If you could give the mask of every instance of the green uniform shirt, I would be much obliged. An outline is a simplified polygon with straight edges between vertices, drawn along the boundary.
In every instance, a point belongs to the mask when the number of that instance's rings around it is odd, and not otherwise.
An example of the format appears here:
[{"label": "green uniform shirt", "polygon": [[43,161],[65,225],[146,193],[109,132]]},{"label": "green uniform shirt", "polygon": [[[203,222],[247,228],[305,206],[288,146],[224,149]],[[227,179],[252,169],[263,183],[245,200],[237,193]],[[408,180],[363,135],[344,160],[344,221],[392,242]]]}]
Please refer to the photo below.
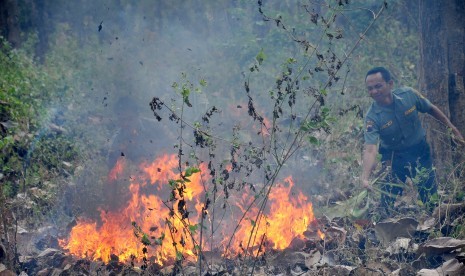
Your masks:
[{"label": "green uniform shirt", "polygon": [[378,105],[376,102],[373,102],[367,113],[365,120],[365,131],[364,135],[366,144],[376,144],[380,141],[380,147],[390,150],[403,150],[420,142],[425,136],[425,132],[419,119],[418,112],[424,113],[429,111],[432,105],[429,101],[419,93],[411,88],[406,87],[397,89],[392,92],[393,96],[393,104],[388,107]]}]

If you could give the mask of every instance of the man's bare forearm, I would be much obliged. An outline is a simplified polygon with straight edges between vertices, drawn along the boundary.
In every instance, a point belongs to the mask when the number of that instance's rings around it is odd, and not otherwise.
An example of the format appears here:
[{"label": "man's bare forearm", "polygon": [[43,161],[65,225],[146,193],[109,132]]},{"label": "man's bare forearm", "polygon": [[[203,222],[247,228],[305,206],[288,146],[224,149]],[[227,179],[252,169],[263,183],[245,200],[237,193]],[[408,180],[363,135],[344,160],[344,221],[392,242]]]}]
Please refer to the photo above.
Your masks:
[{"label": "man's bare forearm", "polygon": [[463,141],[464,139],[462,135],[458,129],[453,125],[449,119],[437,106],[433,105],[432,105],[431,109],[428,113],[451,129],[452,133],[460,140]]},{"label": "man's bare forearm", "polygon": [[371,173],[375,167],[376,163],[377,147],[376,145],[365,145],[363,155],[363,160],[362,169],[363,167],[362,176],[362,181],[368,181],[369,177],[370,177]]}]

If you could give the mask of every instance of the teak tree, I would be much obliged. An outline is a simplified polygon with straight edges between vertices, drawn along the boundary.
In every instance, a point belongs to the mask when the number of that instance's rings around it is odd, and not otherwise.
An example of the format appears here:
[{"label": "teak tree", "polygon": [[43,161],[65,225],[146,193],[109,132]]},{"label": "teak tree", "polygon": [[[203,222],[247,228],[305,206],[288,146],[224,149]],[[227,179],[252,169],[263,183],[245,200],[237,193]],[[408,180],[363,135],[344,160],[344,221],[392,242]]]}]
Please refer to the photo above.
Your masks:
[{"label": "teak tree", "polygon": [[[420,62],[420,89],[427,97],[450,117],[451,121],[461,132],[465,134],[465,113],[463,109],[465,105],[465,89],[464,85],[465,63],[465,4],[460,1],[450,1],[442,0],[438,1],[427,0],[419,1],[420,7],[419,11],[421,39],[420,44],[421,57]],[[451,141],[448,136],[438,135],[438,131],[447,133],[447,130],[431,118],[427,118],[426,123],[428,134],[437,168],[445,168],[455,158],[451,150]],[[439,170],[439,175],[444,174],[444,170]]]}]

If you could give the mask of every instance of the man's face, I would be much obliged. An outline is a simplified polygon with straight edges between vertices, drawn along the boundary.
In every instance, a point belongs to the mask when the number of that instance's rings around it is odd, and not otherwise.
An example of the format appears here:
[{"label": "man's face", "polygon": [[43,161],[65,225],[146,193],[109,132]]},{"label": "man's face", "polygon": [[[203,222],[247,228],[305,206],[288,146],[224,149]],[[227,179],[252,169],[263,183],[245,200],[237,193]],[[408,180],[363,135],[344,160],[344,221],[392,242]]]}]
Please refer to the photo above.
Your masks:
[{"label": "man's face", "polygon": [[378,104],[383,105],[388,105],[392,103],[392,97],[391,92],[393,84],[393,81],[391,80],[387,82],[383,79],[382,74],[378,72],[379,73],[368,75],[366,79],[366,86],[369,94]]}]

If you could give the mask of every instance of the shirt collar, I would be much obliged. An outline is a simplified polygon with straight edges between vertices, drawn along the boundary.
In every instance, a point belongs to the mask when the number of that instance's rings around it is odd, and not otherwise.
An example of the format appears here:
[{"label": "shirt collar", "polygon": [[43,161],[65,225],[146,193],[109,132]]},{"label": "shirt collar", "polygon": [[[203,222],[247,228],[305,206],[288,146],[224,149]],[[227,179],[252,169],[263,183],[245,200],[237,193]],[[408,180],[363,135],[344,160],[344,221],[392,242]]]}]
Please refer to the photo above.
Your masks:
[{"label": "shirt collar", "polygon": [[[392,111],[392,109],[388,107],[385,107],[380,105],[376,102],[373,102],[373,111],[376,113],[380,113],[384,111]],[[392,92],[391,92],[393,96],[393,104],[395,105],[396,102],[402,100],[403,98],[398,95],[394,91]]]}]

